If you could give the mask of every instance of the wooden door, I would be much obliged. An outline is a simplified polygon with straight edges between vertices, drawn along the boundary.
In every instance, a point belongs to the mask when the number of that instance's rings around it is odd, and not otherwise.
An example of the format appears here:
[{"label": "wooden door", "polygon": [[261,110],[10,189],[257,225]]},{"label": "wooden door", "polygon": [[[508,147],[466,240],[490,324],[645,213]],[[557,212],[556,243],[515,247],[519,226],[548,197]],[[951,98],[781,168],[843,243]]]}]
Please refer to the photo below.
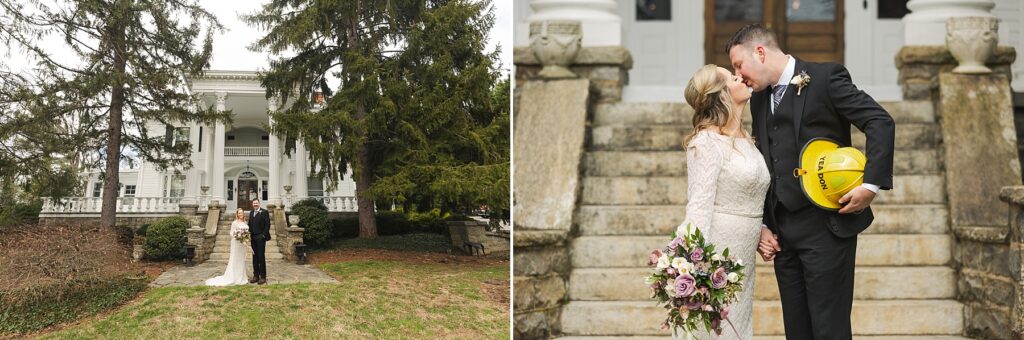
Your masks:
[{"label": "wooden door", "polygon": [[238,207],[248,211],[252,209],[252,200],[258,197],[258,186],[256,180],[247,180],[239,179],[238,184],[237,197]]},{"label": "wooden door", "polygon": [[781,48],[785,52],[806,61],[843,63],[844,50],[843,0],[705,0],[705,61],[732,70],[725,48],[729,39],[743,26],[753,23],[761,23],[776,33]]}]

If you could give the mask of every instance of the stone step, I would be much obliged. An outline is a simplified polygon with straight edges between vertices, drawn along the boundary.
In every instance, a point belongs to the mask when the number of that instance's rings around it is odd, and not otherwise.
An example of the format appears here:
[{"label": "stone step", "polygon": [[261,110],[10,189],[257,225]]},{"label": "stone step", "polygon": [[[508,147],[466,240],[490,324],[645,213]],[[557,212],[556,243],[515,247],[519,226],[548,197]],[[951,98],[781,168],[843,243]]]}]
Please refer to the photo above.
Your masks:
[{"label": "stone step", "polygon": [[[686,203],[687,185],[685,177],[583,177],[581,205],[681,205]],[[893,181],[893,190],[883,191],[876,196],[873,204],[938,204],[946,202],[944,176],[935,174],[933,175],[895,175]]]},{"label": "stone step", "polygon": [[[970,340],[970,338],[952,335],[904,335],[900,336],[886,335],[868,336],[870,335],[853,336],[853,340]],[[665,336],[562,336],[553,339],[564,340],[664,340]],[[786,340],[785,336],[754,336],[752,340]]]},{"label": "stone step", "polygon": [[[897,299],[955,299],[956,295],[955,273],[951,268],[943,266],[929,266],[927,267],[859,267],[855,269],[855,299],[864,300]],[[642,300],[650,298],[650,291],[644,283],[644,278],[651,272],[651,268],[581,268],[573,270],[570,275],[568,293],[571,300],[583,301],[606,300]],[[756,267],[755,300],[779,300],[779,293],[773,267]]]},{"label": "stone step", "polygon": [[[684,150],[683,145],[684,138],[688,135],[691,128],[675,125],[604,125],[591,128],[591,151],[677,151]],[[898,151],[910,149],[931,149],[936,148],[941,140],[941,135],[938,125],[933,123],[906,123],[897,125],[895,147]],[[851,137],[852,146],[863,149],[865,142],[864,134],[854,128]]]},{"label": "stone step", "polygon": [[[209,260],[212,261],[216,260],[219,261],[226,261],[229,257],[230,253],[211,253]],[[265,253],[266,259],[282,259],[285,257],[281,253],[277,252],[271,252],[269,251]],[[251,259],[252,256],[251,252],[246,255],[246,259]]]},{"label": "stone step", "polygon": [[[585,153],[583,161],[584,175],[589,176],[686,176],[686,154],[682,151],[592,151]],[[894,155],[894,174],[898,175],[911,174],[938,174],[944,168],[939,150],[935,149],[924,150],[901,150]]]},{"label": "stone step", "polygon": [[616,204],[633,205],[672,205],[685,204],[687,195],[687,187],[686,178],[682,177],[584,177],[582,183],[582,199],[581,204],[591,204],[612,205]]},{"label": "stone step", "polygon": [[[584,236],[613,235],[670,235],[685,219],[685,205],[581,205],[576,212],[574,219],[580,234]],[[905,205],[888,204],[878,204],[872,206],[875,219],[872,225],[863,234],[943,234],[948,232],[948,211],[945,205],[937,204]]]},{"label": "stone step", "polygon": [[[929,235],[903,234],[872,234],[858,236],[857,266],[932,266],[949,264],[952,254],[952,241],[950,236],[941,234]],[[670,235],[662,236],[579,236],[572,241],[572,251],[571,260],[573,268],[642,267],[646,267],[650,252],[664,247],[670,240]],[[764,263],[758,259],[758,264]]]},{"label": "stone step", "polygon": [[[637,103],[620,102],[616,103],[600,104],[596,106],[592,122],[593,126],[610,125],[637,125],[678,124],[688,126],[692,123],[693,110],[689,105],[681,103]],[[898,101],[894,102],[879,102],[886,109],[897,123],[932,123],[936,122],[933,104],[929,101]],[[743,119],[748,122],[752,120],[748,106],[745,111]]]},{"label": "stone step", "polygon": [[[963,329],[963,305],[955,300],[854,300],[851,321],[854,334],[861,335],[960,335]],[[754,301],[754,327],[756,335],[784,335],[782,308],[778,301]]]},{"label": "stone step", "polygon": [[[913,299],[956,299],[956,274],[952,268],[945,266],[910,266],[876,267],[863,266],[855,268],[855,285],[854,298],[860,300]],[[774,269],[770,267],[756,267],[755,300],[779,300],[779,292]]]},{"label": "stone step", "polygon": [[[851,316],[852,327],[855,335],[959,335],[963,327],[963,306],[954,300],[854,300]],[[561,317],[562,331],[567,335],[670,335],[672,331],[660,329],[666,314],[666,309],[656,305],[653,300],[633,301],[571,301],[563,307]],[[753,322],[756,335],[784,335],[781,306],[774,302],[754,301]]]}]

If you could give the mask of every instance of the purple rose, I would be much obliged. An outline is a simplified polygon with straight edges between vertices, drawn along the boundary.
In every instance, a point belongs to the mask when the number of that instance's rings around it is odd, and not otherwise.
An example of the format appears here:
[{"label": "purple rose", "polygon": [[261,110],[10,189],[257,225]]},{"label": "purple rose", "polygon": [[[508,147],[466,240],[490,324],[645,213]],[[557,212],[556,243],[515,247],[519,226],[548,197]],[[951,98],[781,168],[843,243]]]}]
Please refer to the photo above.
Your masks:
[{"label": "purple rose", "polygon": [[728,282],[728,278],[726,273],[724,267],[718,267],[711,276],[712,286],[713,288],[718,289],[724,288]]},{"label": "purple rose", "polygon": [[696,289],[696,283],[694,277],[687,273],[681,273],[675,280],[675,285],[676,293],[678,297],[687,297],[692,296]]},{"label": "purple rose", "polygon": [[648,265],[653,265],[657,264],[659,259],[662,255],[661,251],[656,249],[650,254],[649,261]]},{"label": "purple rose", "polygon": [[677,237],[671,241],[668,245],[670,252],[673,257],[677,254],[677,249],[680,247],[685,246],[685,240],[680,237]]},{"label": "purple rose", "polygon": [[720,334],[721,336],[723,331],[721,325],[721,319],[717,318],[713,318],[711,324],[711,326],[715,333],[720,336]]},{"label": "purple rose", "polygon": [[703,260],[704,249],[698,247],[694,249],[691,251],[690,256],[691,261],[695,262],[699,262]]},{"label": "purple rose", "polygon": [[666,267],[666,272],[669,277],[674,277],[677,275],[677,271],[676,269],[672,267],[668,267],[667,269]]},{"label": "purple rose", "polygon": [[690,299],[685,302],[685,306],[690,310],[698,310],[702,309],[703,305],[703,304],[700,300],[695,297]]}]

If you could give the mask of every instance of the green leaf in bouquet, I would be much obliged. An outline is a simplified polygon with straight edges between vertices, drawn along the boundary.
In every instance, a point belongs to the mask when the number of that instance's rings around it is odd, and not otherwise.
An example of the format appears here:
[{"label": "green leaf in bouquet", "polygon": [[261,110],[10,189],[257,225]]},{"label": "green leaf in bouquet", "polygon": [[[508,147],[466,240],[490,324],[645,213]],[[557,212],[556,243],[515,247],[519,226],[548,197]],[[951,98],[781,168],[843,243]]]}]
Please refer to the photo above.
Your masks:
[{"label": "green leaf in bouquet", "polygon": [[729,254],[729,249],[727,248],[723,250],[722,257],[727,258],[728,258]]}]

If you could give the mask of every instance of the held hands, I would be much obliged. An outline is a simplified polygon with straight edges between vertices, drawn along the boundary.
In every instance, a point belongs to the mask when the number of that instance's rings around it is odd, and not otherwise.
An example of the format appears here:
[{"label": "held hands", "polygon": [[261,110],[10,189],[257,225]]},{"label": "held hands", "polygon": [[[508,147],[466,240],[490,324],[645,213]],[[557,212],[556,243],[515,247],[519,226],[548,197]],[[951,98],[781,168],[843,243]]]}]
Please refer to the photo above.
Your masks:
[{"label": "held hands", "polygon": [[760,239],[758,246],[758,252],[766,263],[773,260],[778,252],[781,251],[781,247],[775,234],[767,228],[762,227]]},{"label": "held hands", "polygon": [[839,201],[840,204],[846,204],[837,212],[841,214],[858,213],[868,207],[873,200],[876,194],[868,189],[860,186],[855,188],[842,197]]}]

